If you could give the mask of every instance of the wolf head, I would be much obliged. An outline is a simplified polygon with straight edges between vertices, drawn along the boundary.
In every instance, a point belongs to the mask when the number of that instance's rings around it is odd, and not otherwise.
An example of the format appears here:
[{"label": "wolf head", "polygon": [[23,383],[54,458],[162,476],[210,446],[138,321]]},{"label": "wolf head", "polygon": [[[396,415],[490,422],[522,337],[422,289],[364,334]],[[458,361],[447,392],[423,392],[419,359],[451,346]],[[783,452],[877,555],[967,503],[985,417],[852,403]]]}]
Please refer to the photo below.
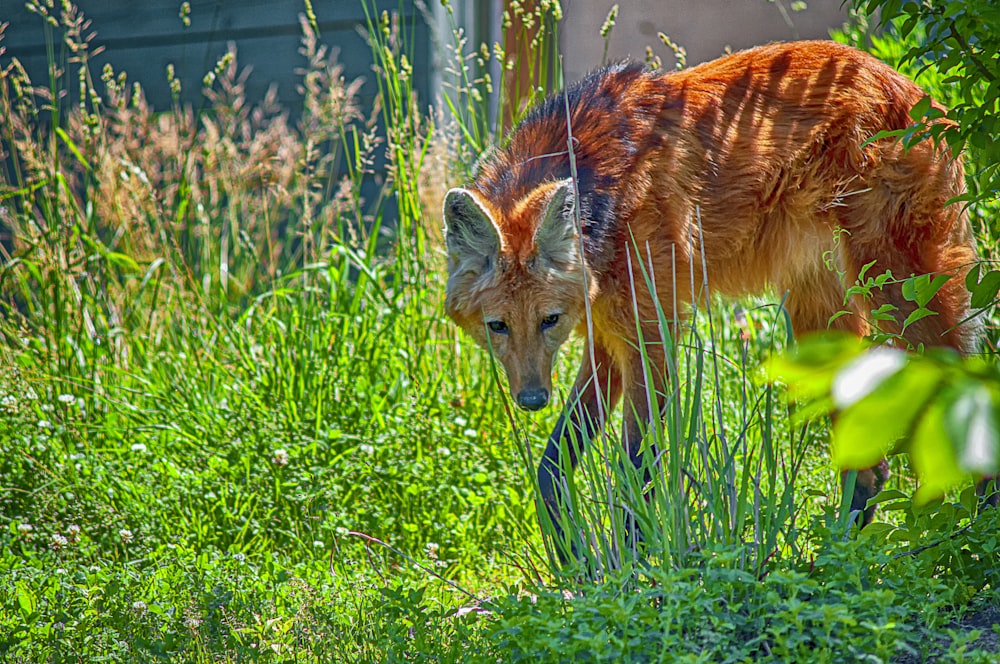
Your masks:
[{"label": "wolf head", "polygon": [[575,215],[575,190],[572,179],[542,184],[518,202],[495,204],[474,189],[451,189],[444,199],[444,215],[449,277],[447,285],[446,308],[448,315],[482,346],[494,354],[504,366],[515,402],[526,410],[537,410],[547,405],[551,392],[551,369],[558,350],[584,315],[586,293],[583,260]]}]

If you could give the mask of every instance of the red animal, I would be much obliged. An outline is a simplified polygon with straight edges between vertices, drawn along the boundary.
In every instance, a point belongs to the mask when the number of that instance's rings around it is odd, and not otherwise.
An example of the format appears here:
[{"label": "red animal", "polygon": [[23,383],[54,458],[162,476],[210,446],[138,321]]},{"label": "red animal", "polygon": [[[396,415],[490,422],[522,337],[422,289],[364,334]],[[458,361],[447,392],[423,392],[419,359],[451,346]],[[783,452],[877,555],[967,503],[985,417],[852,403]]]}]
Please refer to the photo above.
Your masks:
[{"label": "red animal", "polygon": [[[909,112],[925,95],[920,88],[886,65],[861,51],[824,40],[762,46],[679,72],[655,73],[627,63],[600,70],[567,90],[569,118],[562,93],[530,112],[502,147],[485,157],[468,187],[450,190],[444,202],[449,271],[445,308],[452,319],[503,363],[515,401],[523,409],[538,410],[550,401],[553,357],[572,331],[587,334],[585,310],[592,312],[593,356],[585,351],[568,408],[554,429],[539,468],[540,493],[551,511],[555,508],[564,471],[559,451],[570,426],[589,439],[598,427],[599,397],[609,410],[624,396],[623,445],[638,464],[641,434],[663,389],[661,374],[643,375],[633,298],[646,350],[655,366],[664,366],[656,306],[669,316],[684,316],[674,306],[697,298],[686,275],[707,272],[710,288],[733,297],[770,289],[783,294],[796,334],[833,327],[864,335],[870,331],[862,314],[830,318],[845,307],[845,288],[855,282],[860,269],[874,260],[870,275],[889,270],[897,277],[927,274],[952,275],[928,306],[937,312],[906,329],[908,341],[969,351],[975,344],[975,325],[960,325],[970,308],[963,277],[977,255],[962,205],[946,203],[964,192],[962,165],[945,149],[925,140],[907,151],[892,139],[864,143],[878,132],[912,125]],[[889,303],[901,322],[914,307],[895,286],[877,293],[872,301],[850,300],[846,306],[859,314]],[[852,505],[860,511],[885,482],[882,466],[860,472]],[[566,142],[570,127],[574,141],[575,181]],[[570,466],[575,465],[580,450],[570,442]],[[655,297],[643,271],[655,277]]]}]

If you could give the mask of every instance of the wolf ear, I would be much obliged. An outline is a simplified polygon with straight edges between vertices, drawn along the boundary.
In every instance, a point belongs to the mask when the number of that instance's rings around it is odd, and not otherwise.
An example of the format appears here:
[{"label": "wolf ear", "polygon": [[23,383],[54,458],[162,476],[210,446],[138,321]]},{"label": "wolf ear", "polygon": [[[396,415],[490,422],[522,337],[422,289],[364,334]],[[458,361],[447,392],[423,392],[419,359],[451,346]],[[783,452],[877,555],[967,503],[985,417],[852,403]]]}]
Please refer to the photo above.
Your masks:
[{"label": "wolf ear", "polygon": [[445,227],[446,248],[449,256],[449,271],[454,275],[464,272],[471,272],[478,275],[486,274],[494,268],[501,246],[499,230],[489,213],[480,202],[476,194],[466,189],[456,188],[449,191],[444,199],[443,212]]},{"label": "wolf ear", "polygon": [[538,257],[546,263],[562,267],[573,265],[579,262],[579,242],[575,215],[576,193],[572,178],[560,181],[551,197],[534,235],[534,245]]}]

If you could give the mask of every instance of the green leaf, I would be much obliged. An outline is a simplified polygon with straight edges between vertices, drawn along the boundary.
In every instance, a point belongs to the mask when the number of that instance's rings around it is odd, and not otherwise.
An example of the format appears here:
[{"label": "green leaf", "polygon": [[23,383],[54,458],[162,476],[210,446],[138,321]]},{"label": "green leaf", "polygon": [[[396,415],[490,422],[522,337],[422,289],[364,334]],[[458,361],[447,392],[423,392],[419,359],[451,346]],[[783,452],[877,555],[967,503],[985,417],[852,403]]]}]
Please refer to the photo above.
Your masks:
[{"label": "green leaf", "polygon": [[877,260],[874,260],[867,263],[863,266],[859,272],[857,280],[858,282],[865,283],[866,274],[877,262]]},{"label": "green leaf", "polygon": [[907,500],[909,499],[909,495],[897,489],[885,489],[875,496],[872,500],[880,504],[892,501]]},{"label": "green leaf", "polygon": [[912,107],[909,113],[910,117],[915,121],[920,121],[927,113],[931,106],[931,100],[929,96],[924,96]]},{"label": "green leaf", "polygon": [[911,33],[919,21],[920,18],[919,15],[910,15],[907,19],[901,26],[899,29],[902,35],[907,35]]},{"label": "green leaf", "polygon": [[912,324],[924,318],[937,315],[937,312],[931,310],[923,307],[922,307],[915,310],[908,315],[903,324],[903,329],[904,331]]},{"label": "green leaf", "polygon": [[941,288],[950,278],[950,275],[938,275],[933,277],[927,274],[910,277],[902,282],[902,293],[904,298],[909,301],[916,302],[919,307],[925,307]]},{"label": "green leaf", "polygon": [[914,497],[915,504],[923,504],[941,496],[948,490],[966,480],[968,475],[959,467],[957,458],[951,445],[947,443],[948,437],[945,425],[944,407],[939,399],[930,403],[918,426],[912,439],[908,445],[911,463],[920,480],[920,485]]},{"label": "green leaf", "polygon": [[876,321],[895,321],[894,312],[898,311],[898,307],[892,304],[886,303],[871,312],[872,319]]},{"label": "green leaf", "polygon": [[866,526],[859,534],[860,539],[868,540],[873,539],[876,541],[883,541],[888,534],[896,530],[896,527],[886,523],[875,522]]},{"label": "green leaf", "polygon": [[45,179],[40,181],[39,181],[18,189],[0,192],[0,202],[17,197],[29,196],[37,190],[46,186],[53,180],[49,179]]},{"label": "green leaf", "polygon": [[971,381],[966,381],[954,387],[959,394],[947,410],[945,416],[945,427],[958,455],[961,468],[981,476],[988,476],[1000,471],[1000,443],[993,400],[989,389],[982,384]]},{"label": "green leaf", "polygon": [[131,257],[122,253],[113,251],[105,253],[105,258],[111,263],[132,272],[137,272],[141,270],[137,262]]},{"label": "green leaf", "polygon": [[874,285],[880,288],[884,287],[886,283],[894,280],[891,270],[886,270],[885,272],[877,276],[874,280]]},{"label": "green leaf", "polygon": [[55,132],[57,135],[70,150],[79,162],[84,166],[87,171],[92,170],[90,164],[83,156],[76,145],[68,135],[61,127],[56,127]]},{"label": "green leaf", "polygon": [[[991,270],[984,275],[980,281],[969,288],[972,294],[971,305],[974,308],[982,308],[988,306],[995,300],[1000,289],[1000,271],[995,270]],[[970,271],[970,277],[974,274]]]},{"label": "green leaf", "polygon": [[966,288],[971,292],[979,282],[980,264],[977,263],[972,266],[966,275],[965,282]]},{"label": "green leaf", "polygon": [[805,336],[799,342],[793,351],[780,356],[772,357],[765,365],[766,373],[770,381],[782,381],[789,385],[790,391],[799,399],[815,399],[828,396],[835,378],[841,367],[864,350],[867,346],[853,335],[840,332],[825,332]]},{"label": "green leaf", "polygon": [[843,316],[852,315],[854,312],[847,310],[840,310],[830,317],[828,321],[828,327],[833,325],[831,324]]},{"label": "green leaf", "polygon": [[[939,371],[932,364],[907,363],[905,372],[898,370],[879,381],[856,401],[845,408],[835,419],[833,428],[832,455],[835,464],[842,468],[864,468],[872,466],[901,443],[917,423],[928,403],[932,402],[939,386]],[[874,372],[877,356],[866,364],[856,364],[853,368],[857,375]],[[873,356],[877,353],[904,353],[885,349],[879,349],[867,355]],[[842,380],[849,380],[850,373],[844,371]]]},{"label": "green leaf", "polygon": [[835,403],[841,408],[848,408],[873,392],[886,380],[892,376],[906,365],[907,357],[902,351],[883,347],[872,350],[843,365],[838,369],[831,387],[831,392]]},{"label": "green leaf", "polygon": [[907,133],[908,129],[900,129],[896,130],[883,130],[878,132],[863,142],[860,147],[864,147],[879,140],[887,138],[897,138],[903,136]]},{"label": "green leaf", "polygon": [[23,581],[18,581],[16,592],[17,601],[22,614],[26,619],[33,615],[37,606],[37,600],[29,585]]}]

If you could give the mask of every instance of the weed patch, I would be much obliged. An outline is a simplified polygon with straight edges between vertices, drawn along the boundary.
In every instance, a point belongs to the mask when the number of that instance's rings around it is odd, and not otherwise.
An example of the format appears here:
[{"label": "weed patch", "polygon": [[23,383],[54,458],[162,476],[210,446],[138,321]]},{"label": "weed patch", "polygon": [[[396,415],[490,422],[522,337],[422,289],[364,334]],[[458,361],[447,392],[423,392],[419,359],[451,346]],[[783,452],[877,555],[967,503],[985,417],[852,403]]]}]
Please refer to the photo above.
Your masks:
[{"label": "weed patch", "polygon": [[[665,455],[649,462],[661,471],[654,486],[622,470],[618,451],[599,439],[576,477],[573,497],[585,518],[575,531],[592,564],[587,569],[565,569],[540,533],[534,470],[553,415],[510,415],[491,362],[443,316],[444,263],[438,210],[444,190],[468,176],[472,162],[546,90],[561,84],[555,31],[562,11],[557,3],[510,4],[508,20],[527,48],[519,61],[513,45],[472,46],[452,23],[443,108],[429,113],[410,87],[409,36],[390,13],[368,16],[379,91],[374,107],[362,107],[358,90],[303,19],[302,114],[295,123],[270,99],[248,104],[238,52],[228,54],[206,75],[205,108],[152,108],[123,72],[88,70],[96,42],[81,30],[81,14],[36,2],[40,30],[50,33],[56,66],[51,81],[31,81],[15,59],[0,49],[0,224],[13,238],[0,249],[0,660],[11,663],[98,661],[616,661],[993,661],[1000,555],[996,512],[976,516],[971,491],[915,506],[906,462],[894,459],[891,489],[879,497],[881,521],[859,535],[847,528],[836,471],[828,464],[826,421],[792,406],[765,380],[761,362],[792,343],[779,306],[747,301],[737,309],[718,302],[675,335],[670,407],[654,435]],[[641,520],[648,538],[631,550],[623,528],[628,517]],[[84,81],[84,96],[66,100],[67,78]],[[556,360],[556,384],[569,382],[569,360]],[[504,106],[489,107],[494,85]]]}]

